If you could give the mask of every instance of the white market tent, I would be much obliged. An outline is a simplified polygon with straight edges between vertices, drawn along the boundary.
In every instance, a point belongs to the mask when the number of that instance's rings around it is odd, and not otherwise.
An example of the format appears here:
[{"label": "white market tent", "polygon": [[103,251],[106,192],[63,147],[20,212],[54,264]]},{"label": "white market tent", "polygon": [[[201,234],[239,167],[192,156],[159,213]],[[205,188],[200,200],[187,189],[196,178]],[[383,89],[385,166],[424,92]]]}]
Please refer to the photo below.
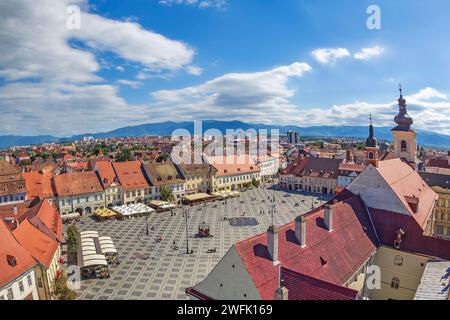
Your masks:
[{"label": "white market tent", "polygon": [[130,217],[135,215],[151,213],[151,212],[155,211],[155,210],[146,205],[139,203],[137,204],[125,205],[112,207],[111,209],[116,212],[121,216]]}]

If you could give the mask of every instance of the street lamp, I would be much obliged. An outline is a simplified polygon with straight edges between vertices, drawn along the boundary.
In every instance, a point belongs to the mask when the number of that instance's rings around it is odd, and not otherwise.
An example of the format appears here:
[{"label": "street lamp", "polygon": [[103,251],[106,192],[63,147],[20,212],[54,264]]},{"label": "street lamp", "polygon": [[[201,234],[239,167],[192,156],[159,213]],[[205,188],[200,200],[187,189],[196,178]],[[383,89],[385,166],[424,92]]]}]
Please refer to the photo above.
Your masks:
[{"label": "street lamp", "polygon": [[189,249],[189,243],[188,226],[188,221],[189,215],[187,210],[184,211],[184,212],[186,228],[186,254],[190,254]]}]

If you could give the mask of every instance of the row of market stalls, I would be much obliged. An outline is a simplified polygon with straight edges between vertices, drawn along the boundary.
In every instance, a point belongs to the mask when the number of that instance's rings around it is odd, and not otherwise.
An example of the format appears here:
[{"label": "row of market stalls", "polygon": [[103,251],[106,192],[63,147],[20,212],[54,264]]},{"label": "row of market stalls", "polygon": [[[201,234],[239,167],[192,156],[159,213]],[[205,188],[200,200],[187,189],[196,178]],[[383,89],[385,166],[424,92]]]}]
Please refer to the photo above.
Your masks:
[{"label": "row of market stalls", "polygon": [[166,201],[158,200],[153,200],[149,202],[149,205],[153,208],[158,212],[161,212],[171,210],[176,208],[177,206],[174,204]]},{"label": "row of market stalls", "polygon": [[213,192],[213,196],[217,197],[217,198],[222,200],[230,198],[239,197],[240,195],[239,191],[225,190],[221,191],[218,191],[214,193]]},{"label": "row of market stalls", "polygon": [[215,196],[204,193],[197,193],[195,194],[187,195],[183,197],[183,202],[184,204],[193,205],[200,203],[211,202],[209,201],[213,201],[217,198]]},{"label": "row of market stalls", "polygon": [[109,277],[109,264],[119,264],[117,249],[115,247],[111,237],[107,236],[99,236],[98,231],[81,231],[77,240],[77,252],[78,264],[81,270],[81,274],[83,278],[105,278]]},{"label": "row of market stalls", "polygon": [[97,219],[101,221],[119,218],[120,219],[124,219],[128,218],[137,217],[144,215],[151,214],[149,213],[156,211],[150,207],[146,205],[141,203],[136,204],[132,204],[128,205],[117,206],[110,208],[103,208],[95,210],[94,215]]},{"label": "row of market stalls", "polygon": [[154,209],[146,205],[141,203],[137,203],[137,204],[124,205],[120,206],[117,206],[110,208],[118,214],[120,218],[127,218],[138,217],[149,214],[155,211]]}]

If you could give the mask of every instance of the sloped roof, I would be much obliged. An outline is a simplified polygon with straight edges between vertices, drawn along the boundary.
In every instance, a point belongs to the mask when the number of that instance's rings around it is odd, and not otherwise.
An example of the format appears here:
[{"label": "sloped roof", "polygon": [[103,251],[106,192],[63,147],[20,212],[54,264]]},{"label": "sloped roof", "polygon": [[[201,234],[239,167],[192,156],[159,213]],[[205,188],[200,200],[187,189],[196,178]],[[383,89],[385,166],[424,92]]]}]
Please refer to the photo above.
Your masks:
[{"label": "sloped roof", "polygon": [[[336,196],[339,202],[333,206],[333,230],[331,234],[324,226],[324,209],[321,207],[307,214],[306,224],[306,247],[302,248],[298,243],[295,237],[295,221],[279,228],[279,259],[282,267],[340,286],[347,282],[377,249],[377,240],[372,226],[361,199],[347,191],[345,191]],[[267,232],[237,243],[235,247],[260,294],[263,299],[273,299],[275,291],[278,285],[278,266],[274,266],[269,256],[267,248]]]},{"label": "sloped roof", "polygon": [[24,220],[19,226],[18,228],[13,231],[13,234],[22,247],[26,249],[32,256],[36,260],[47,268],[49,267],[54,256],[59,246],[58,242],[51,238],[31,224],[28,220]]},{"label": "sloped roof", "polygon": [[217,171],[217,176],[224,176],[235,175],[260,172],[260,168],[249,155],[244,155],[242,156],[228,156],[218,157],[220,156],[212,157],[207,157],[207,162],[211,164]]},{"label": "sloped roof", "polygon": [[173,163],[169,162],[164,163],[154,163],[145,165],[145,170],[151,180],[152,184],[156,186],[171,184],[183,183],[185,181]]},{"label": "sloped roof", "polygon": [[400,249],[414,253],[422,254],[447,260],[450,260],[450,241],[424,235],[424,231],[417,221],[406,215],[379,209],[369,208],[370,213],[378,235],[382,244],[386,246],[393,247],[396,236],[396,232],[401,229],[405,232],[401,244]]},{"label": "sloped roof", "polygon": [[26,172],[22,174],[25,180],[26,189],[28,198],[32,199],[36,197],[45,198],[54,196],[51,180],[52,180],[52,174],[49,172],[44,174],[34,171]]},{"label": "sloped roof", "polygon": [[126,162],[114,162],[113,167],[116,173],[122,187],[127,190],[140,189],[150,187],[146,179],[142,170],[142,163],[139,161],[128,161]]},{"label": "sloped roof", "polygon": [[283,282],[283,286],[288,289],[288,300],[356,300],[359,291],[354,290],[328,282],[297,272],[281,267],[281,278]]},{"label": "sloped roof", "polygon": [[343,160],[341,159],[326,158],[312,157],[305,157],[303,158],[298,158],[281,173],[284,174],[290,174],[298,176],[302,175],[328,178],[332,178],[336,179],[338,175],[339,171],[339,167]]},{"label": "sloped roof", "polygon": [[109,161],[97,161],[95,164],[96,171],[97,171],[100,178],[100,180],[104,188],[108,188],[114,181],[115,183],[119,184],[118,178],[114,170],[112,163]]},{"label": "sloped roof", "polygon": [[[399,158],[390,160],[380,161],[377,169],[395,193],[404,206],[419,224],[424,229],[429,217],[432,213],[437,195],[422,179],[419,174],[408,165],[399,159]],[[411,203],[415,203],[418,203],[417,211],[411,207]]]},{"label": "sloped roof", "polygon": [[58,196],[63,196],[80,195],[93,193],[100,192],[103,190],[99,180],[95,172],[89,171],[90,172],[85,172],[67,173],[58,175],[54,177],[54,185]]},{"label": "sloped roof", "polygon": [[[18,242],[12,234],[4,222],[0,218],[0,288],[7,284],[25,272],[33,268],[37,264],[32,257]],[[15,257],[16,266],[12,266],[8,263],[7,256]]]}]

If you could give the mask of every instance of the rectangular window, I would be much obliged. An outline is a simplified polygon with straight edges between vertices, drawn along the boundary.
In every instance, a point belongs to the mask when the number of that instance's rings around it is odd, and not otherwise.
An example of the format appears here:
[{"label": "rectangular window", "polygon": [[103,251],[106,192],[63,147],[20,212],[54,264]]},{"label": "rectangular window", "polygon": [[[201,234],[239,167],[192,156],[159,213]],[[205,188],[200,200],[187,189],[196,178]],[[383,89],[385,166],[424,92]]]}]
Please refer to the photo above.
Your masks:
[{"label": "rectangular window", "polygon": [[25,292],[24,291],[24,288],[23,281],[19,281],[19,288],[21,293]]},{"label": "rectangular window", "polygon": [[28,275],[27,278],[28,286],[32,286],[32,280],[31,275]]},{"label": "rectangular window", "polygon": [[436,225],[436,234],[439,235],[443,235],[444,233],[444,229],[442,225],[438,225],[437,227]]},{"label": "rectangular window", "polygon": [[14,299],[14,295],[12,289],[13,288],[8,288],[7,293],[7,298],[8,300],[12,300]]},{"label": "rectangular window", "polygon": [[43,286],[42,279],[41,278],[37,278],[38,287],[42,288]]}]

